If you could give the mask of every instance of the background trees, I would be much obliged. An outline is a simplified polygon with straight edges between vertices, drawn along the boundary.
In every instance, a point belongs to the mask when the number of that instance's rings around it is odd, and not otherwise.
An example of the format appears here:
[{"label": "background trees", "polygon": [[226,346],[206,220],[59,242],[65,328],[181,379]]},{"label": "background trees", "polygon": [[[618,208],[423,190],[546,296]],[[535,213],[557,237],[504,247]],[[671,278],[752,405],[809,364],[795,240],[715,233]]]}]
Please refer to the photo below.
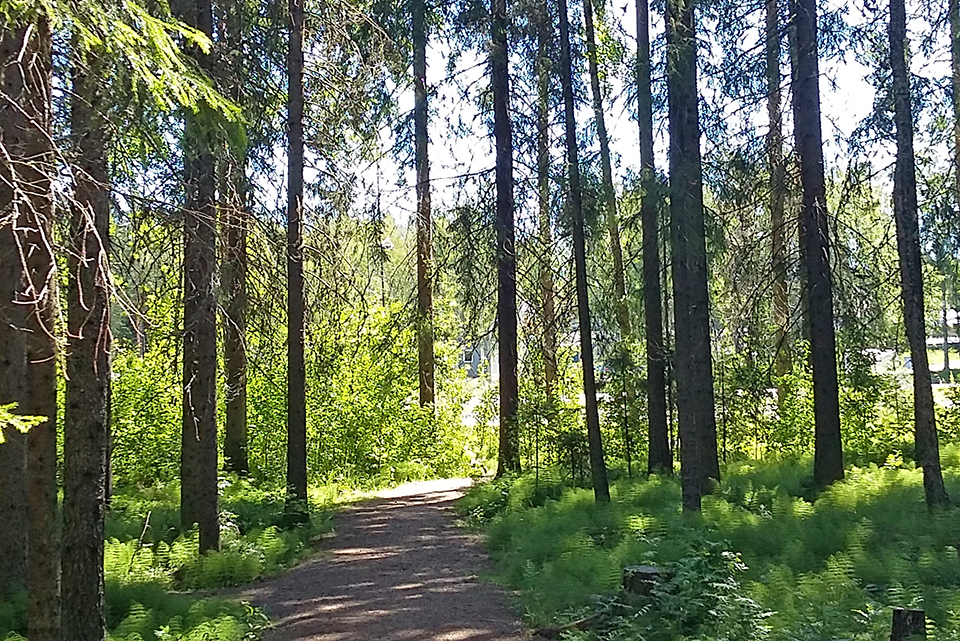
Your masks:
[{"label": "background trees", "polygon": [[[0,453],[0,520],[13,525],[0,538],[4,598],[29,582],[37,635],[55,635],[57,558],[72,587],[63,591],[64,626],[80,639],[99,635],[99,617],[77,618],[81,608],[97,610],[107,438],[112,433],[111,469],[120,489],[180,481],[180,529],[199,524],[197,547],[214,552],[229,518],[219,508],[221,470],[290,496],[289,520],[304,523],[310,483],[378,484],[431,475],[531,469],[593,486],[599,501],[608,499],[607,471],[646,457],[648,472],[670,474],[678,451],[688,510],[719,480],[722,461],[813,456],[813,484],[822,489],[843,476],[844,449],[855,462],[884,461],[917,433],[917,461],[929,474],[932,503],[938,503],[936,436],[954,439],[959,425],[949,403],[949,364],[925,381],[926,340],[949,330],[957,257],[954,119],[931,88],[954,86],[953,68],[909,74],[906,23],[930,27],[915,55],[932,59],[954,46],[948,18],[896,13],[889,46],[896,73],[891,93],[878,20],[850,21],[817,4],[668,2],[666,19],[641,0],[631,9],[577,2],[556,12],[544,2],[431,4],[352,0],[335,6],[297,0],[287,8],[256,2],[190,2],[172,7],[182,22],[156,8],[85,3],[73,10],[3,5],[0,204],[0,405],[43,418],[26,436],[5,425]],[[818,79],[843,68],[835,54],[850,48],[878,90],[874,110],[839,134],[824,126],[834,92]],[[56,422],[63,415],[63,547],[56,540]],[[894,189],[880,178],[895,124],[899,144]],[[902,293],[892,283],[894,222],[901,238]],[[783,92],[792,94],[793,115],[782,113]],[[946,365],[953,336],[938,343]],[[910,343],[913,374],[902,366]],[[782,82],[788,57],[793,82]]]}]

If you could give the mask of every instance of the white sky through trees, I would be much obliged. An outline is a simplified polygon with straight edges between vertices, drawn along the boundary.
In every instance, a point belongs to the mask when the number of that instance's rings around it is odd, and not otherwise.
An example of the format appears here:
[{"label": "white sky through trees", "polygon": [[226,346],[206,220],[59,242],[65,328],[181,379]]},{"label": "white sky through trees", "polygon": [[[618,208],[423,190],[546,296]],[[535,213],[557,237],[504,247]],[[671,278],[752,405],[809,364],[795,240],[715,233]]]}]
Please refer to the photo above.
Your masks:
[{"label": "white sky through trees", "polygon": [[[469,194],[458,190],[459,177],[490,171],[492,177],[494,154],[488,116],[480,115],[476,97],[489,85],[485,53],[463,50],[452,73],[447,68],[451,45],[433,33],[428,52],[428,86],[430,90],[430,154],[433,210],[437,212],[455,205]],[[871,70],[859,62],[852,46],[839,56],[821,59],[821,109],[827,171],[844,169],[848,161],[847,139],[872,109],[876,92],[867,77]],[[606,11],[625,47],[625,59],[618,69],[608,69],[605,103],[616,184],[639,167],[638,133],[627,84],[633,82],[632,60],[635,53],[634,0],[616,0]],[[359,210],[371,207],[379,192],[381,210],[405,228],[415,213],[415,179],[412,161],[402,168],[387,153],[394,140],[391,131],[382,132],[383,158],[360,171],[360,187],[356,192]],[[932,25],[925,16],[932,9],[913,1],[908,8],[912,74],[938,81],[948,77],[950,70],[947,24]],[[886,38],[887,4],[877,7],[831,0],[823,10],[845,9],[845,20],[854,27],[875,20],[877,32]],[[787,147],[793,144],[786,37],[782,43],[783,109]],[[657,167],[663,173],[667,168],[667,132],[665,114],[659,112],[654,118]],[[757,136],[763,136],[767,126],[766,107],[762,99],[747,107],[739,106],[736,111],[750,114],[745,117]],[[518,99],[517,70],[530,62],[521,60],[515,48],[511,57],[511,110],[534,109],[534,103]],[[871,142],[868,156],[878,171],[893,162],[893,142]],[[578,129],[592,128],[593,111],[588,100],[578,107]],[[745,25],[744,40],[762,48],[762,24]],[[396,91],[399,113],[410,114],[413,106],[412,90]],[[562,135],[559,110],[555,110],[552,130],[555,162],[562,162],[557,136]],[[533,171],[518,149],[514,152],[518,181]],[[701,56],[708,56],[711,25],[706,22],[700,26]],[[661,15],[652,14],[651,39],[662,38],[663,24]],[[703,100],[712,100],[714,95],[702,73],[700,79]],[[517,220],[521,224],[524,189],[517,187]],[[933,46],[920,52],[919,42],[935,33]],[[591,147],[583,150],[584,157],[597,154],[595,139]],[[706,135],[701,139],[705,157],[711,153]],[[917,147],[926,143],[918,123]],[[654,68],[654,80],[662,76],[662,69]]]}]

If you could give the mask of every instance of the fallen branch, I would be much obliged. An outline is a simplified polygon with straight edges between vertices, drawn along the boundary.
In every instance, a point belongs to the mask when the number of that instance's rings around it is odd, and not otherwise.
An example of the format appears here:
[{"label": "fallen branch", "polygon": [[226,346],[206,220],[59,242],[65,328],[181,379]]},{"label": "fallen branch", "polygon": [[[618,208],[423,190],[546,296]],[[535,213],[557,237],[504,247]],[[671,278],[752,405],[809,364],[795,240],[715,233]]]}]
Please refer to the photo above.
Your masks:
[{"label": "fallen branch", "polygon": [[599,620],[601,615],[598,613],[572,622],[562,626],[540,628],[534,631],[534,636],[546,639],[557,639],[565,632],[574,630],[583,631],[591,629]]}]

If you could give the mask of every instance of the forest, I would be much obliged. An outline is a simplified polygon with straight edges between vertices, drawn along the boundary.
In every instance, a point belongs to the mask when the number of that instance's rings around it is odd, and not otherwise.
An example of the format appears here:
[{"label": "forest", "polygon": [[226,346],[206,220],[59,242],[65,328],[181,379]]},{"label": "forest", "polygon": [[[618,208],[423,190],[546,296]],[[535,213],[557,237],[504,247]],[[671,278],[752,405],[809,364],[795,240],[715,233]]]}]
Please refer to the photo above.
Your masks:
[{"label": "forest", "polygon": [[[496,582],[524,629],[546,638],[659,641],[960,639],[960,322],[960,2],[769,0],[489,0],[171,0],[0,0],[0,552],[0,639],[7,641],[240,641],[336,637],[278,636],[274,611],[238,594],[288,572],[352,530],[341,519],[380,489],[428,479],[476,479],[454,506],[460,528],[482,536]],[[636,567],[656,570],[640,595],[627,584]]]}]

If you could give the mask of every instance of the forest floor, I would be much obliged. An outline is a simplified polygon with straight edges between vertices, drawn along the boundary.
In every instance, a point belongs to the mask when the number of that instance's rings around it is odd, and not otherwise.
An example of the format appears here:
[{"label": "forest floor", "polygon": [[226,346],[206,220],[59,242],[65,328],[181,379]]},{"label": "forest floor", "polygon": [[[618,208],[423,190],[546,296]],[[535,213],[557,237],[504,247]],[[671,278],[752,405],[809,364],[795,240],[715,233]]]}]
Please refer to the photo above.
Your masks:
[{"label": "forest floor", "polygon": [[324,542],[322,553],[279,576],[244,590],[241,597],[264,610],[274,623],[264,641],[402,641],[425,640],[448,641],[518,641],[525,637],[517,617],[507,608],[502,591],[480,577],[492,569],[476,535],[456,526],[452,505],[470,485],[470,479],[447,479],[409,484],[378,493],[377,498],[348,507],[336,517],[334,535]]}]

